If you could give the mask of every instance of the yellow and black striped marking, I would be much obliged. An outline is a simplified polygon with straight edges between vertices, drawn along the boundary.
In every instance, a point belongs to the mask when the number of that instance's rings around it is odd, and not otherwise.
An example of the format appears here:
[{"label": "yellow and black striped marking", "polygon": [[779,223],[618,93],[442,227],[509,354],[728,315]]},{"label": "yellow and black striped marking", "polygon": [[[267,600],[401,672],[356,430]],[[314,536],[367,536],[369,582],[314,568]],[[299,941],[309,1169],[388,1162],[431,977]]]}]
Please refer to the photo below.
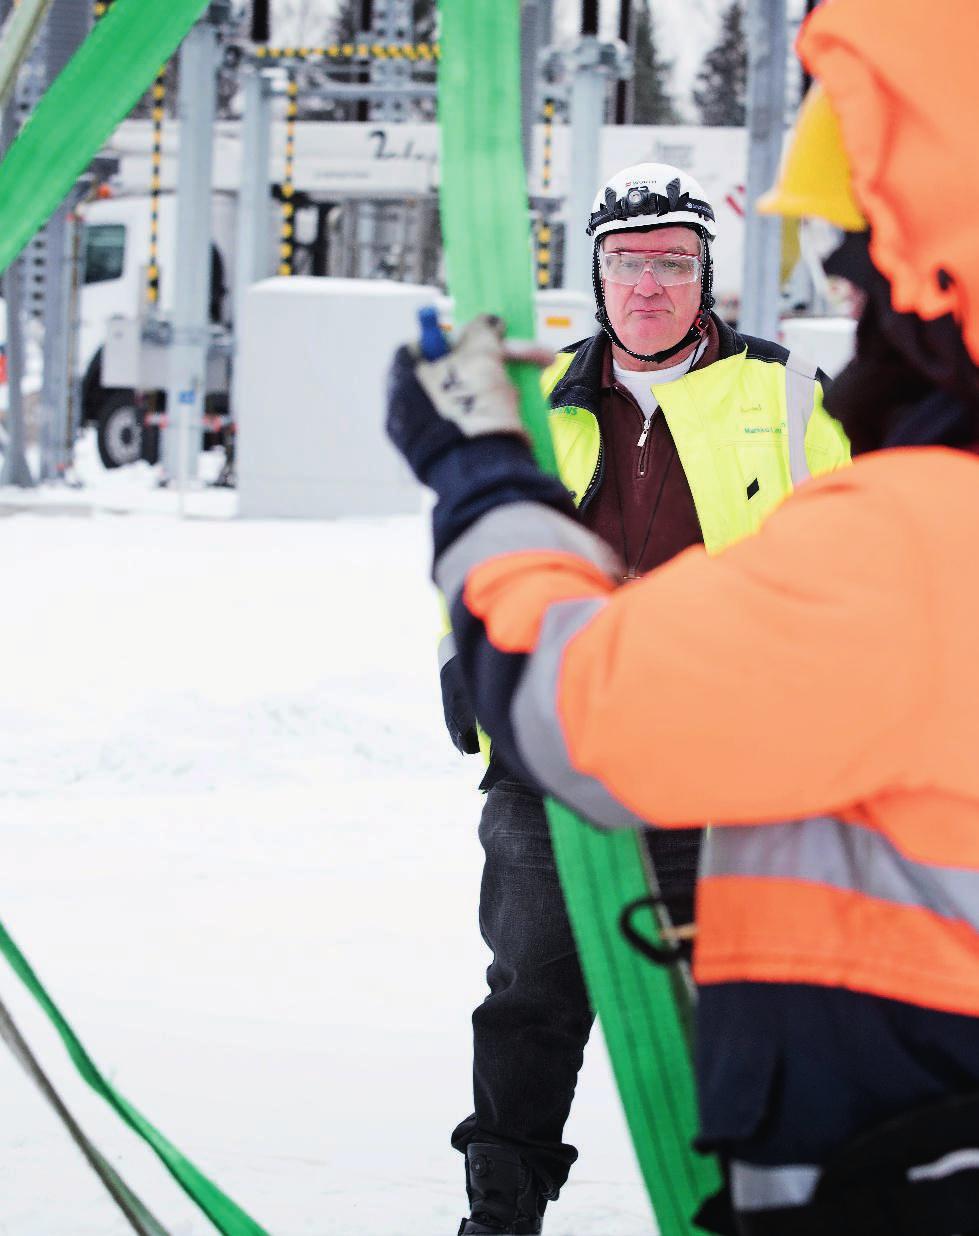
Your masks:
[{"label": "yellow and black striped marking", "polygon": [[159,210],[162,185],[162,135],[166,89],[166,64],[157,73],[152,90],[153,103],[152,112],[152,154],[151,158],[149,262],[147,268],[146,299],[151,308],[159,304],[160,285],[159,256]]},{"label": "yellow and black striped marking", "polygon": [[255,53],[258,58],[269,60],[340,60],[345,61],[362,60],[403,60],[415,62],[434,62],[440,59],[440,48],[438,44],[387,44],[359,42],[310,47],[287,47],[260,45],[255,48]]},{"label": "yellow and black striped marking", "polygon": [[[549,98],[543,105],[543,145],[541,179],[541,185],[544,192],[548,191],[552,182],[553,147],[553,130],[555,110],[555,102]],[[537,227],[537,285],[542,288],[550,287],[552,281],[551,264],[552,227],[545,219]]]},{"label": "yellow and black striped marking", "polygon": [[278,273],[282,276],[289,276],[293,273],[295,217],[294,191],[294,167],[298,85],[294,75],[290,75],[287,87],[286,134],[286,144],[285,167],[282,184],[282,219],[280,233],[280,244]]}]

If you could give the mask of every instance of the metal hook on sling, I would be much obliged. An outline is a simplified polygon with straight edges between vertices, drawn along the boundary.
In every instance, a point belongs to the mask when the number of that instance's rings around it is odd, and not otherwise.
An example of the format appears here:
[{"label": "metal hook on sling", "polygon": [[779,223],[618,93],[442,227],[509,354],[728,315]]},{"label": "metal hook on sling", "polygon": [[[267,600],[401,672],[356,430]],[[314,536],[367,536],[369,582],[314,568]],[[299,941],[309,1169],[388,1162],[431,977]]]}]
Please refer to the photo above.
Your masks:
[{"label": "metal hook on sling", "polygon": [[639,931],[634,920],[640,910],[649,909],[656,918],[658,910],[665,909],[664,899],[654,895],[646,895],[627,903],[621,911],[618,920],[619,930],[626,941],[642,955],[657,965],[670,967],[689,962],[692,950],[692,941],[696,932],[696,924],[685,924],[678,926],[660,926],[660,938],[666,943],[656,943]]}]

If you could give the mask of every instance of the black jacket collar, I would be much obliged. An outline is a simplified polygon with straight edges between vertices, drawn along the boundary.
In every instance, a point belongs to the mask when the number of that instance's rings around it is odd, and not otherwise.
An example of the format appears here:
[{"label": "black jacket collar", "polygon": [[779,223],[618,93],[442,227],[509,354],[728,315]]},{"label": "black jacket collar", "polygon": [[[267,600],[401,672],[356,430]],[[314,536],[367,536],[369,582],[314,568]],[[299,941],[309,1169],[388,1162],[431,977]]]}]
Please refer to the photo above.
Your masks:
[{"label": "black jacket collar", "polygon": [[[561,352],[574,354],[574,358],[565,373],[555,386],[550,397],[551,408],[569,406],[582,407],[598,416],[599,412],[604,358],[609,341],[604,332],[599,331],[595,335],[566,347]],[[711,316],[717,329],[720,349],[718,361],[746,350],[748,340],[712,312]]]}]

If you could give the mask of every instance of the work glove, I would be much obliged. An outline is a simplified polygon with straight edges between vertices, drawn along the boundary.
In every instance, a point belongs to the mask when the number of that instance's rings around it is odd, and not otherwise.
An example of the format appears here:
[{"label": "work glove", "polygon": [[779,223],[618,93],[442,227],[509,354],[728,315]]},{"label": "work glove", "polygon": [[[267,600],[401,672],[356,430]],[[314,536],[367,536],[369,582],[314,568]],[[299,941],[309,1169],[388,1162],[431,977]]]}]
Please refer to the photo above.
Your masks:
[{"label": "work glove", "polygon": [[389,374],[387,433],[420,481],[425,483],[431,465],[458,444],[475,437],[502,434],[526,438],[519,414],[517,393],[505,370],[504,324],[499,317],[479,315],[466,326],[455,345],[445,355],[433,360],[423,359],[420,347],[404,346],[397,351]]},{"label": "work glove", "polygon": [[477,754],[480,748],[474,709],[462,675],[458,656],[452,656],[440,669],[440,683],[445,723],[452,742],[461,754]]}]

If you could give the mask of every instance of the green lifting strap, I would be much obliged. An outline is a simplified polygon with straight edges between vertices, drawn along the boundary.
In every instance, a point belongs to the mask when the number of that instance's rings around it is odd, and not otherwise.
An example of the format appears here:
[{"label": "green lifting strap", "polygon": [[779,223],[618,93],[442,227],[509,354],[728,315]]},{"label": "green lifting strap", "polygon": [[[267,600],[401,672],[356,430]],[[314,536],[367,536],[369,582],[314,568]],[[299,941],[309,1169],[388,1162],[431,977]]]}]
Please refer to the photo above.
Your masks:
[{"label": "green lifting strap", "polygon": [[105,1079],[5,928],[0,923],[0,950],[56,1029],[80,1075],[88,1084],[154,1152],[184,1191],[224,1236],[268,1236],[267,1232],[211,1181],[151,1124],[142,1114]]},{"label": "green lifting strap", "polygon": [[[116,0],[37,106],[0,166],[0,272],[5,270],[54,211],[117,124],[130,111],[207,6],[208,0]],[[6,930],[0,924],[0,950],[53,1023],[80,1075],[154,1151],[176,1181],[224,1236],[268,1236],[265,1230],[216,1186],[104,1078]]]},{"label": "green lifting strap", "polygon": [[5,270],[57,208],[119,122],[129,113],[207,5],[209,0],[116,0],[39,102],[0,165],[0,274]]},{"label": "green lifting strap", "polygon": [[53,1109],[75,1143],[125,1216],[131,1227],[141,1236],[168,1236],[167,1231],[83,1131],[66,1106],[35,1058],[5,1006],[0,1000],[0,1036],[7,1044],[13,1055]]},{"label": "green lifting strap", "polygon": [[[603,1028],[629,1127],[661,1236],[686,1236],[698,1230],[691,1219],[702,1201],[721,1186],[717,1162],[695,1154],[690,1147],[697,1128],[696,1098],[688,1036],[689,1012],[670,972],[649,963],[623,938],[617,922],[625,905],[649,894],[650,886],[640,836],[632,832],[604,833],[594,829],[559,804],[549,800],[547,808],[558,869],[592,1004]],[[441,0],[439,115],[441,134],[441,208],[449,280],[458,324],[483,311],[502,315],[513,338],[530,339],[535,335],[534,293],[526,179],[520,144],[520,0]],[[520,392],[523,416],[541,467],[556,470],[537,369],[517,364],[510,369]],[[646,933],[655,943],[659,933],[649,913]]]}]

